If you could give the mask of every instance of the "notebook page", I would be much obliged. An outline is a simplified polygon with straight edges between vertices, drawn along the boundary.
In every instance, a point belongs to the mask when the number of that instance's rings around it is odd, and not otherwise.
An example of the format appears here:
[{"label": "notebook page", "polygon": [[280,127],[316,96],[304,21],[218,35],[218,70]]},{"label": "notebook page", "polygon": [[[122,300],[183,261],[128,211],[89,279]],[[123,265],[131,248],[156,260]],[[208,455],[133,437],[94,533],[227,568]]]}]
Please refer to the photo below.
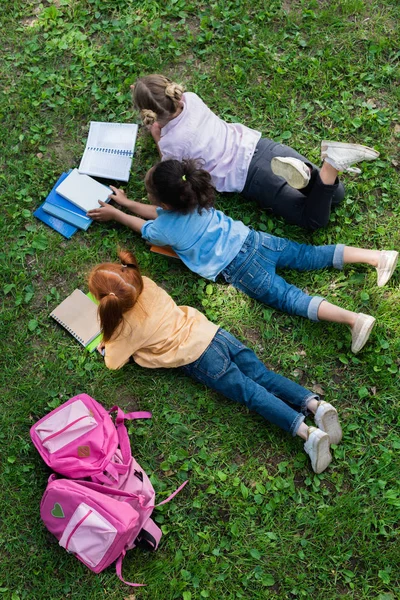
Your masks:
[{"label": "notebook page", "polygon": [[79,166],[79,171],[88,175],[90,175],[123,181],[128,181],[129,179],[131,165],[132,159],[128,156],[112,154],[86,148]]},{"label": "notebook page", "polygon": [[133,154],[138,128],[137,124],[109,123],[91,121],[90,126],[87,143],[87,148],[101,148],[128,151]]}]

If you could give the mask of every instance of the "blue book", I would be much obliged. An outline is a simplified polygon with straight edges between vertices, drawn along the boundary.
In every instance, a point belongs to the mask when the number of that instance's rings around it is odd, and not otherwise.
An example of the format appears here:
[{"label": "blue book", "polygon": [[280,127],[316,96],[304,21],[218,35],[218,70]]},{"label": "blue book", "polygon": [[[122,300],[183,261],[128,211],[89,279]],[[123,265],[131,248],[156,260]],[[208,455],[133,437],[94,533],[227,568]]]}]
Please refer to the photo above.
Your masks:
[{"label": "blue book", "polygon": [[42,205],[32,214],[36,217],[50,227],[61,234],[68,239],[72,237],[78,230],[78,228],[68,223],[45,212],[42,207]]},{"label": "blue book", "polygon": [[86,231],[92,222],[92,220],[65,209],[55,204],[50,203],[46,200],[42,207],[45,212],[77,227]]}]

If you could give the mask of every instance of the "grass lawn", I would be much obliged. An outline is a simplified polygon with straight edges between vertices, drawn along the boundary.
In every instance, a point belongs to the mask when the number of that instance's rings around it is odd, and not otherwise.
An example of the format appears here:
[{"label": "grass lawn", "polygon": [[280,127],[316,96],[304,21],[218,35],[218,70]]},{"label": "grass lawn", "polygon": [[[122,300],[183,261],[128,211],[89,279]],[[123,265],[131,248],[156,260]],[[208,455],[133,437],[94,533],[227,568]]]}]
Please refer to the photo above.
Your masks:
[{"label": "grass lawn", "polygon": [[[273,311],[224,285],[210,284],[186,270],[183,265],[150,253],[139,236],[115,224],[96,224],[67,241],[31,216],[63,171],[80,164],[90,120],[135,122],[128,86],[140,75],[156,72],[167,74],[201,96],[224,120],[239,121],[295,148],[318,163],[320,139],[361,142],[376,148],[382,154],[377,161],[363,165],[360,177],[345,176],[346,198],[326,229],[312,235],[268,215],[236,195],[218,196],[218,207],[258,229],[316,244],[341,242],[373,248],[400,248],[399,4],[394,0],[213,0],[209,2],[186,0],[42,0],[1,0],[0,13],[2,35],[0,112],[1,264],[1,469],[0,600],[116,599],[167,600],[297,598],[394,600],[400,597],[398,524],[400,503],[399,466],[400,268],[386,288],[377,289],[375,271],[362,267],[308,274],[288,274],[291,282],[351,309],[373,314],[379,321],[365,350],[358,357],[350,353],[350,333],[339,326],[312,323]],[[86,272],[99,261],[115,259],[117,245],[134,250],[145,274],[164,286],[179,304],[191,304],[249,344],[267,365],[311,388],[316,385],[339,409],[344,430],[343,444],[334,449],[333,465],[321,476],[313,473],[299,441],[176,372],[149,371],[132,364],[117,372],[107,371],[97,353],[89,354],[48,316],[53,307],[76,287],[86,290]],[[153,410],[153,421],[129,425],[134,455],[151,476],[160,501],[188,477],[190,482],[181,494],[154,514],[164,534],[158,553],[138,551],[130,552],[123,563],[125,579],[148,584],[143,588],[127,588],[117,579],[113,566],[97,576],[61,548],[40,522],[39,505],[49,474],[29,440],[29,427],[47,412],[79,392],[86,392],[108,407],[117,404],[126,409]],[[140,129],[128,192],[131,199],[144,197],[143,174],[158,158],[153,141]]]}]

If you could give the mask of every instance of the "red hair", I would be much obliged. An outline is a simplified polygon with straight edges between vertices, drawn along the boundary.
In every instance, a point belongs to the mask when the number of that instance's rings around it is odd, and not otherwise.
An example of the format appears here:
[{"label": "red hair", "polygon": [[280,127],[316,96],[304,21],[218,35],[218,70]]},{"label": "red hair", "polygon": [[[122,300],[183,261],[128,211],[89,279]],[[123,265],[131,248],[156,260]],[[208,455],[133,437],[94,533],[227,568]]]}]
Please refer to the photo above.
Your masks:
[{"label": "red hair", "polygon": [[136,260],[133,254],[127,251],[119,251],[120,263],[103,263],[93,268],[89,275],[88,281],[89,289],[93,295],[99,302],[98,311],[104,342],[109,341],[116,330],[123,321],[123,315],[135,305],[143,289],[143,280]]}]

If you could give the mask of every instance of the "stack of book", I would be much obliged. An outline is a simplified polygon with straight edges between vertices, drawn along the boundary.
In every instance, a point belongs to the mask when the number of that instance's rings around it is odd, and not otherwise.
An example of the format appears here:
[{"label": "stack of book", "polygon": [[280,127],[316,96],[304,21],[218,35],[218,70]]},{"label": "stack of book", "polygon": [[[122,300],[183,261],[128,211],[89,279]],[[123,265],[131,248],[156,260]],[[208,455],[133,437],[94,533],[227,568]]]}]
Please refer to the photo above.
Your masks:
[{"label": "stack of book", "polygon": [[86,147],[79,167],[61,175],[43,204],[34,212],[35,216],[68,239],[79,230],[87,230],[92,221],[87,215],[87,211],[99,207],[99,200],[107,202],[112,190],[94,179],[89,175],[128,182],[138,127],[134,124],[91,122]]}]

